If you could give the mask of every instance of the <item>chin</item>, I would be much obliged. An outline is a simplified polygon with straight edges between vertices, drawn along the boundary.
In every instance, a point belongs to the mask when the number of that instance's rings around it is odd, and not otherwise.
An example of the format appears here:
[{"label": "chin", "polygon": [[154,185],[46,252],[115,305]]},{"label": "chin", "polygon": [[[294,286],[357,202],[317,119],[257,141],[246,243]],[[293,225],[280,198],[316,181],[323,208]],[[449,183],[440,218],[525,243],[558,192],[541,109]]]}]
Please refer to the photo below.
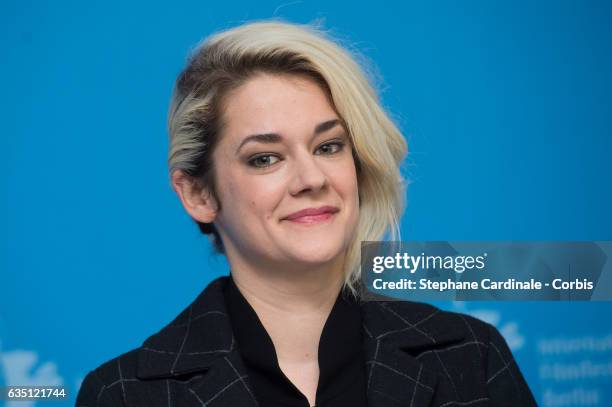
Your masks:
[{"label": "chin", "polygon": [[297,262],[315,265],[319,265],[331,262],[343,253],[345,249],[344,247],[337,243],[332,243],[326,244],[322,242],[318,244],[308,245],[311,247],[305,247],[306,245],[299,247],[295,247],[290,250],[289,251]]}]

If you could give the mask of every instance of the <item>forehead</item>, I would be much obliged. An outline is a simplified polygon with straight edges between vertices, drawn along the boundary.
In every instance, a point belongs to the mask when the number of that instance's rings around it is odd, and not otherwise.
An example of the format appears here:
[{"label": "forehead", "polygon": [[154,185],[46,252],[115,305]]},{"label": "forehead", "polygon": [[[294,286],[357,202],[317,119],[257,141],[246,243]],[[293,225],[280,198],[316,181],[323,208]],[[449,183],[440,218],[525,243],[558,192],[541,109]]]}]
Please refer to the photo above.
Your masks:
[{"label": "forehead", "polygon": [[321,122],[339,117],[330,103],[325,92],[316,81],[305,76],[285,75],[259,74],[227,94],[224,100],[222,113],[224,126],[224,132],[227,136],[240,138],[252,133],[276,132],[281,133],[294,133],[302,130],[311,132],[315,125]]}]

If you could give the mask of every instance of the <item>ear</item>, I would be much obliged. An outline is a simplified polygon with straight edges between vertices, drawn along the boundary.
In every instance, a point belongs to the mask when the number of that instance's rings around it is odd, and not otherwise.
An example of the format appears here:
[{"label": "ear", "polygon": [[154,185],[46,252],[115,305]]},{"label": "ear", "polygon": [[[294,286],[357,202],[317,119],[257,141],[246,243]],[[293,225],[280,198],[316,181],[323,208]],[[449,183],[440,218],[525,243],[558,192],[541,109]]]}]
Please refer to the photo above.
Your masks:
[{"label": "ear", "polygon": [[216,201],[208,189],[198,188],[193,179],[180,170],[177,170],[172,173],[171,179],[172,187],[179,197],[183,206],[190,216],[201,223],[212,223],[216,216],[218,207]]}]

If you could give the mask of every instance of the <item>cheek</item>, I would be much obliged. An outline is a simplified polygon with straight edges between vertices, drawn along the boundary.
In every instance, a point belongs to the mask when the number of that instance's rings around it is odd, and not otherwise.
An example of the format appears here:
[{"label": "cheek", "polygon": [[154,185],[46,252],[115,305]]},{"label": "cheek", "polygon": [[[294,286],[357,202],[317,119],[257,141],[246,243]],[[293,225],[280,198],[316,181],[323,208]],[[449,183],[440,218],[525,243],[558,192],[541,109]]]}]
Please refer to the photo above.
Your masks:
[{"label": "cheek", "polygon": [[346,163],[340,168],[338,168],[332,173],[333,181],[337,191],[346,199],[355,199],[358,194],[358,183],[355,166],[352,161]]},{"label": "cheek", "polygon": [[252,176],[241,174],[234,174],[227,178],[232,179],[225,183],[226,197],[227,202],[234,210],[236,216],[255,216],[267,219],[273,218],[273,211],[276,207],[279,200],[279,187],[278,183],[272,182],[264,177]]}]

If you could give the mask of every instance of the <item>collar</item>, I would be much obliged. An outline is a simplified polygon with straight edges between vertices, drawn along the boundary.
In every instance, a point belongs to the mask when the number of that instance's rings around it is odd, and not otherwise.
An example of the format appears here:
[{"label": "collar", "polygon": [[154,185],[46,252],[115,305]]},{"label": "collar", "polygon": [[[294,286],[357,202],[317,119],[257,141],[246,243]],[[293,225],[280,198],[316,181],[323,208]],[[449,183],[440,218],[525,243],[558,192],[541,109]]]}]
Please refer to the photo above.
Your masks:
[{"label": "collar", "polygon": [[[360,396],[352,390],[357,380],[363,380],[364,372],[363,366],[361,309],[354,297],[346,290],[342,290],[338,294],[323,327],[318,345],[319,377],[317,392],[317,400],[322,404],[342,393],[350,392],[350,397],[360,397],[364,401],[365,391]],[[272,401],[274,405],[292,405],[297,396],[302,396],[298,389],[289,382],[279,367],[276,351],[273,342],[255,311],[237,287],[230,275],[225,293],[226,302],[237,344],[244,362],[248,369],[250,379],[261,398]]]},{"label": "collar", "polygon": [[186,309],[181,312],[174,320],[155,334],[146,339],[138,350],[138,367],[137,376],[142,379],[165,378],[182,375],[208,369],[216,360],[225,356],[235,350],[235,343],[223,295],[223,288],[227,282],[227,277],[220,277],[211,282]]}]

